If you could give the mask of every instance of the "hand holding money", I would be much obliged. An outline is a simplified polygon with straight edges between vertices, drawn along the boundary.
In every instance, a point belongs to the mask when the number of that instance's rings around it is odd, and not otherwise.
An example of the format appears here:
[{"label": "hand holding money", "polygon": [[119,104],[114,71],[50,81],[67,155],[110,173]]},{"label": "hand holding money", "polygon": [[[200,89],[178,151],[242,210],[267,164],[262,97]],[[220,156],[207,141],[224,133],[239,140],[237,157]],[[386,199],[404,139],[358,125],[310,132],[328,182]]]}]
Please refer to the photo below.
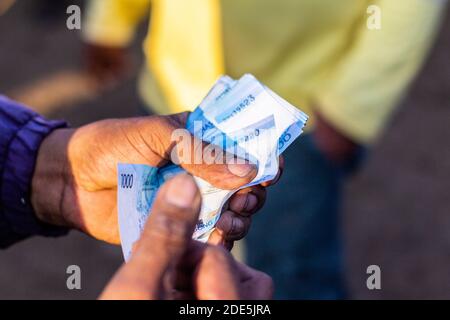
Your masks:
[{"label": "hand holding money", "polygon": [[[176,145],[171,139],[172,131],[186,126],[187,113],[168,116],[155,116],[120,120],[114,119],[96,122],[78,129],[57,129],[43,141],[39,151],[32,183],[32,204],[39,219],[45,222],[78,229],[96,238],[116,244],[120,243],[117,213],[117,163],[141,163],[156,167],[168,164],[171,151]],[[230,210],[222,226],[223,241],[243,236],[251,223],[247,215],[254,212],[264,200],[265,193],[263,187],[255,186],[241,195],[237,195],[230,200]],[[213,184],[225,188],[237,188],[251,181],[256,174],[256,168],[248,164],[239,164],[228,166],[224,164],[210,165],[197,165],[181,164],[186,170],[194,175],[203,177]],[[242,210],[242,212],[232,211],[236,209]]]},{"label": "hand holding money", "polygon": [[308,117],[302,112],[277,95],[251,75],[247,74],[236,81],[227,76],[221,77],[214,85],[199,105],[189,116],[186,123],[186,129],[174,132],[178,144],[171,157],[172,163],[158,168],[138,163],[119,163],[118,168],[118,212],[122,249],[126,261],[130,257],[134,243],[139,239],[149,214],[151,215],[154,198],[158,190],[166,181],[179,174],[185,172],[186,163],[195,166],[201,164],[209,166],[224,165],[233,166],[243,162],[238,160],[244,160],[254,164],[258,170],[251,180],[238,188],[217,186],[210,181],[211,177],[193,174],[203,199],[199,220],[193,235],[194,239],[203,242],[214,239],[217,233],[216,228],[222,226],[219,219],[226,220],[228,200],[241,190],[266,183],[277,178],[279,170],[279,156],[302,132]]},{"label": "hand holding money", "polygon": [[219,246],[212,246],[192,240],[192,235],[199,216],[201,197],[193,177],[182,173],[171,179],[160,188],[155,200],[152,214],[147,221],[140,240],[136,244],[129,263],[124,264],[107,286],[102,295],[101,299],[234,299],[271,299],[273,291],[273,285],[270,277],[235,261],[228,252]]}]

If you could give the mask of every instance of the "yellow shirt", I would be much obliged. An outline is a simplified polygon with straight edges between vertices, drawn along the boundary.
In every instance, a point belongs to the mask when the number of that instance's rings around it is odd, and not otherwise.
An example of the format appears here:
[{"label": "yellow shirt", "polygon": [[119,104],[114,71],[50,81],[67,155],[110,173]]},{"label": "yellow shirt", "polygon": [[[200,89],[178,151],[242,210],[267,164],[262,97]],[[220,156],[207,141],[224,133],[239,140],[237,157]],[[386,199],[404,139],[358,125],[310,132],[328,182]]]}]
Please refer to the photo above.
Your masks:
[{"label": "yellow shirt", "polygon": [[[139,86],[143,99],[159,113],[171,113],[194,108],[219,76],[224,73],[236,78],[245,73],[251,73],[283,97],[312,116],[314,107],[339,130],[360,143],[369,143],[375,140],[389,116],[419,69],[433,40],[446,4],[444,0],[213,0],[91,0],[84,36],[88,41],[106,45],[124,46],[130,43],[137,24],[142,17],[151,15],[148,36],[144,44],[147,61]],[[378,7],[381,11],[381,29],[368,28],[368,24],[372,23]]]}]

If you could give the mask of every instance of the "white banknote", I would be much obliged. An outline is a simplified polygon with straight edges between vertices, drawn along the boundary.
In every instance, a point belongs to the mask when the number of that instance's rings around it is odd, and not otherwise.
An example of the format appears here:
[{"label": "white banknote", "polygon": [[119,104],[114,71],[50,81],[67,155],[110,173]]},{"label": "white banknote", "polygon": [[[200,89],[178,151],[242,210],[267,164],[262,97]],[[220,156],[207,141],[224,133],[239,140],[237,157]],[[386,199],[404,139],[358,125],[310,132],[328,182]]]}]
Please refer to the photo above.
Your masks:
[{"label": "white banknote", "polygon": [[[278,171],[278,157],[302,132],[308,117],[302,112],[262,84],[252,75],[246,74],[238,80],[225,76],[220,78],[195,110],[189,115],[186,128],[193,135],[232,154],[256,164],[258,169],[257,175],[253,181],[242,188],[274,179]],[[157,191],[162,184],[175,175],[185,171],[174,163],[159,169],[141,164],[118,164],[118,209],[120,234],[124,258],[128,260],[134,243],[138,240],[147,218],[151,211],[151,207]],[[202,207],[193,238],[200,241],[207,240],[220,216],[223,206],[236,190],[222,190],[197,177],[194,177],[202,195]]]}]

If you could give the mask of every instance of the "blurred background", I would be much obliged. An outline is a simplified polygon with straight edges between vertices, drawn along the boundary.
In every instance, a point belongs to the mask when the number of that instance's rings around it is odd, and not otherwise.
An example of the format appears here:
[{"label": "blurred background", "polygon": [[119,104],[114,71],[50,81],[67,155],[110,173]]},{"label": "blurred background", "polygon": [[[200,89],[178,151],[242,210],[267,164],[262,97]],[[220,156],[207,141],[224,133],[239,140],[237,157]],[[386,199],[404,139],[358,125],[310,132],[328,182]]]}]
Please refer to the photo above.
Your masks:
[{"label": "blurred background", "polygon": [[[423,70],[371,154],[363,168],[346,186],[343,222],[345,234],[346,279],[352,299],[450,299],[450,58],[450,9],[438,38]],[[129,77],[99,90],[83,72],[83,54],[80,31],[66,29],[66,9],[69,4],[83,5],[83,1],[53,1],[19,0],[0,17],[0,92],[28,104],[33,108],[51,118],[64,118],[74,127],[104,118],[133,116],[139,113],[140,102],[136,90],[136,76],[143,58],[140,44],[146,33],[146,26],[142,26],[131,52],[132,63]],[[73,230],[68,237],[55,239],[32,238],[0,252],[0,299],[91,299],[97,297],[108,280],[123,261],[120,247],[103,244]],[[380,265],[382,272],[382,290],[369,291],[366,286],[366,267],[373,264]],[[82,272],[82,289],[69,291],[66,286],[66,267],[73,264],[80,265]],[[5,10],[10,1],[2,0],[0,4],[0,13]]]}]

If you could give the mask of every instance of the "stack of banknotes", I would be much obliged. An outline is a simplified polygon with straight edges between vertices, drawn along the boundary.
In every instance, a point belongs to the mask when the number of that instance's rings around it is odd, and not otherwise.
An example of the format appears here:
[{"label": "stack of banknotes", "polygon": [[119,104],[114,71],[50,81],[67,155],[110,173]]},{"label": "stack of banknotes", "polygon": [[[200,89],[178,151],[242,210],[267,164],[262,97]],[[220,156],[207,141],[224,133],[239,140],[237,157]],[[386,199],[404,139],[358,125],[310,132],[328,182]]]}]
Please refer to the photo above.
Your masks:
[{"label": "stack of banknotes", "polygon": [[[236,80],[224,75],[219,79],[199,105],[188,117],[186,128],[192,135],[240,159],[244,159],[257,165],[258,173],[252,182],[242,188],[272,180],[277,174],[279,165],[278,157],[302,132],[308,118],[306,114],[290,104],[261,83],[253,75],[247,74]],[[118,213],[121,242],[125,261],[131,255],[133,244],[138,240],[143,229],[158,190],[163,183],[175,175],[185,172],[179,165],[171,164],[161,168],[157,168],[142,164],[118,164]],[[220,216],[223,206],[236,190],[224,190],[217,188],[200,178],[194,177],[198,185],[202,198],[202,207],[193,238],[206,243]],[[234,161],[229,159],[221,161]]]}]

